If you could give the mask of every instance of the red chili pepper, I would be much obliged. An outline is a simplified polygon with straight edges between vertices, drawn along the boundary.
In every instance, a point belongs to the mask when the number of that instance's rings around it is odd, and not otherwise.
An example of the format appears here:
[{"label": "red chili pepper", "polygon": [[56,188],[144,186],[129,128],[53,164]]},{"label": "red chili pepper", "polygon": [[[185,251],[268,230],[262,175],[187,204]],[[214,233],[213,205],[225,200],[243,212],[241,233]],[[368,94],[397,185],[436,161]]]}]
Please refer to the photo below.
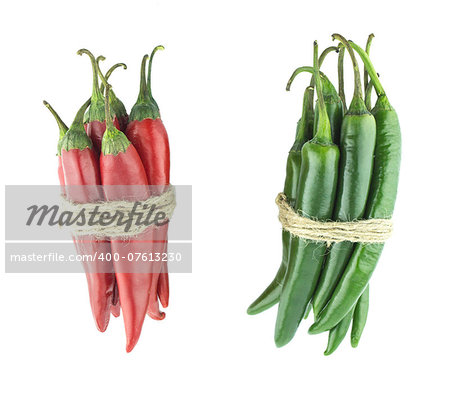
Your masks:
[{"label": "red chili pepper", "polygon": [[[153,49],[149,60],[147,82],[145,76],[145,70],[146,56],[142,59],[140,89],[138,99],[131,111],[126,132],[127,136],[138,152],[144,166],[149,183],[156,186],[166,186],[170,184],[170,153],[168,135],[160,117],[159,108],[151,93],[151,72],[153,57],[157,50],[163,50],[164,46],[158,46]],[[169,282],[167,270],[167,262],[162,262],[162,274],[157,276],[151,290],[148,313],[153,319],[161,319],[162,315],[159,310],[158,296],[163,307],[167,307],[169,302]],[[155,232],[155,240],[160,242],[155,244],[163,252],[167,252],[167,236],[168,224],[157,228]],[[158,188],[156,193],[162,193],[165,188]]]},{"label": "red chili pepper", "polygon": [[[58,176],[62,194],[65,195],[66,193],[64,186],[65,186],[64,173],[62,165],[61,156],[61,142],[67,131],[69,129],[59,116],[58,114],[49,103],[44,100],[44,104],[54,116],[57,123],[59,127],[59,138],[57,150],[58,162]],[[114,284],[114,290],[111,308],[111,314],[115,317],[120,317],[120,307],[119,292],[117,289],[117,284]],[[118,63],[111,67],[106,74],[106,80],[111,74],[113,70],[120,66],[127,67],[122,63]]]},{"label": "red chili pepper", "polygon": [[[109,94],[110,107],[113,108],[114,113],[117,115],[117,120],[120,126],[118,130],[125,131],[128,121],[128,115],[125,108],[124,104],[119,100],[111,88]],[[118,288],[116,279],[115,284],[113,298],[111,309],[112,316],[119,317],[120,315],[120,300]],[[100,56],[96,58],[97,71],[99,75],[101,75],[107,82],[109,78],[114,70],[119,67],[127,68],[126,64],[122,63],[118,63],[110,67],[104,77],[99,67],[99,61],[104,59],[104,57]],[[100,91],[103,95],[104,89],[104,84],[102,83],[100,87]],[[105,127],[106,129],[106,122]]]},{"label": "red chili pepper", "polygon": [[[98,81],[98,69],[96,60],[92,53],[86,49],[81,49],[76,53],[80,55],[86,54],[90,57],[93,73],[93,87],[91,99],[91,106],[90,104],[88,115],[85,119],[86,123],[85,128],[87,134],[92,140],[95,149],[98,154],[101,152],[102,138],[106,128],[105,117],[105,99],[99,88]],[[120,130],[124,121],[119,119],[119,115],[123,117],[123,114],[118,114],[114,113],[114,125]],[[102,61],[105,57],[99,57]]]},{"label": "red chili pepper", "polygon": [[[67,132],[68,128],[56,112],[48,102],[43,101],[44,105],[47,107],[54,117],[59,127],[60,131],[59,139],[57,148],[58,164],[58,175],[61,188],[62,194],[65,195],[65,183],[61,157],[61,142],[64,136]],[[120,303],[118,291],[116,283],[114,289],[112,300],[111,311],[112,315],[116,317],[120,316]],[[112,71],[117,67],[124,64],[118,64],[111,67],[107,74],[108,78]]]},{"label": "red chili pepper", "polygon": [[[110,114],[109,95],[110,85],[103,81],[106,87],[106,129],[103,139],[100,160],[100,171],[106,199],[111,200],[146,200],[149,196],[148,182],[143,164],[135,148],[123,133],[114,126]],[[113,257],[119,257],[113,261],[116,274],[127,339],[126,351],[130,352],[136,344],[140,335],[148,304],[153,275],[149,269],[138,273],[129,272],[130,262],[129,256],[134,257],[139,253],[148,253],[148,242],[153,241],[153,228],[150,227],[139,235],[131,239],[111,238],[111,249]],[[139,262],[139,264],[146,267],[146,262]]]},{"label": "red chili pepper", "polygon": [[[97,160],[92,148],[92,142],[86,134],[83,127],[83,115],[91,99],[89,99],[79,110],[71,126],[61,141],[61,155],[67,198],[76,203],[83,203],[94,202],[103,200],[103,196],[99,186],[101,182],[99,169]],[[105,260],[95,259],[97,260],[83,262],[89,289],[91,307],[98,330],[104,332],[108,326],[114,287],[114,275],[112,262]],[[73,238],[77,251],[81,255],[87,254],[94,256],[108,258],[110,254],[110,245],[107,239],[100,239],[90,236],[78,236]],[[86,186],[81,188],[76,186]]]}]

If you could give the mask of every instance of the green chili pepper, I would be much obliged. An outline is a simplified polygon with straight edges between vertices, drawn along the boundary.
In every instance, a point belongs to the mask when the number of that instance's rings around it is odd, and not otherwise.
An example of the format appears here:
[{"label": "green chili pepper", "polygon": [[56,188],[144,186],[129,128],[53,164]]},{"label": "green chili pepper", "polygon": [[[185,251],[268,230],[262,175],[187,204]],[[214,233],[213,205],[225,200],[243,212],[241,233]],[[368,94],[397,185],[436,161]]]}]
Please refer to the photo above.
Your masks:
[{"label": "green chili pepper", "polygon": [[351,344],[355,349],[358,345],[363,331],[367,320],[369,305],[369,286],[368,284],[363,293],[359,299],[355,307],[353,315],[353,320],[351,332]]},{"label": "green chili pepper", "polygon": [[353,311],[345,316],[343,320],[340,321],[338,325],[337,325],[329,331],[328,342],[326,349],[323,354],[327,356],[332,354],[338,347],[344,338],[349,328],[352,321]]},{"label": "green chili pepper", "polygon": [[[314,137],[303,146],[301,153],[301,166],[298,187],[297,198],[294,209],[311,218],[326,220],[331,218],[336,191],[339,156],[339,148],[332,142],[330,122],[328,118],[322,92],[322,83],[319,74],[317,41],[314,45],[314,76],[318,100],[318,121],[315,125]],[[326,244],[322,242],[316,243],[299,238],[291,237],[288,267],[280,299],[275,330],[275,342],[278,347],[285,345],[292,339],[311,299],[318,280],[326,248]]]},{"label": "green chili pepper", "polygon": [[[364,63],[378,96],[378,99],[372,112],[375,118],[377,131],[375,152],[374,167],[365,217],[370,218],[390,218],[393,212],[397,191],[401,153],[401,139],[400,128],[397,114],[390,104],[371,62],[365,51],[352,42],[349,42],[351,46],[359,55]],[[366,288],[384,247],[384,243],[375,243],[371,244],[358,244],[355,248],[348,264],[329,302],[320,314],[317,320],[308,331],[313,334],[318,333],[331,329],[343,319],[353,307]]]},{"label": "green chili pepper", "polygon": [[[376,128],[375,120],[365,106],[362,93],[359,69],[353,50],[349,47],[348,51],[352,59],[354,71],[355,89],[352,101],[348,110],[344,117],[341,130],[342,134],[340,144],[341,153],[337,195],[336,203],[334,209],[334,221],[350,221],[357,220],[363,217],[369,192],[373,162],[373,155],[375,146]],[[350,242],[342,242],[331,245],[313,300],[313,308],[316,317],[327,303],[342,274],[354,248],[354,244]],[[341,35],[332,35],[336,38],[343,41],[345,45],[349,45]]]},{"label": "green chili pepper", "polygon": [[327,350],[323,353],[326,355],[332,354],[338,347],[344,338],[352,322],[351,341],[352,347],[357,347],[367,320],[369,304],[369,285],[368,285],[358,301],[355,307],[333,328],[329,332]]},{"label": "green chili pepper", "polygon": [[[314,118],[314,77],[311,77],[310,87],[306,88],[304,95],[302,115],[297,124],[296,139],[289,153],[287,162],[284,192],[292,206],[295,204],[295,199],[300,168],[300,154],[303,144],[312,138]],[[282,235],[282,262],[274,279],[258,298],[248,307],[247,312],[250,315],[255,315],[264,311],[278,303],[286,272],[288,257],[290,238],[289,232],[283,230]],[[327,88],[327,97],[330,111],[336,112],[333,103],[339,98],[334,88],[325,75],[322,75],[324,83]],[[326,57],[330,52],[337,51],[337,47],[332,46],[325,49],[319,57],[319,69]],[[296,69],[285,87],[288,92],[292,83],[296,76],[301,72]],[[333,119],[338,123],[338,116],[333,114]],[[313,68],[308,68],[309,72],[313,73]]]},{"label": "green chili pepper", "polygon": [[[362,92],[359,68],[353,50],[349,46],[348,51],[352,59],[354,71],[354,95],[349,108],[343,120],[340,145],[341,153],[336,204],[334,210],[334,221],[351,221],[363,218],[371,180],[376,130],[375,120],[365,106]],[[320,278],[319,283],[313,298],[313,307],[316,318],[328,301],[342,274],[354,248],[354,244],[350,242],[336,243],[330,247]],[[352,319],[351,313],[330,331],[326,355],[331,354],[339,345],[346,333]],[[332,36],[348,46],[347,41],[341,36],[336,34]]]},{"label": "green chili pepper", "polygon": [[[366,288],[356,304],[353,314],[353,318],[351,334],[351,345],[356,348],[358,345],[367,320],[368,315],[369,303],[369,283]],[[366,107],[370,110],[371,106],[371,93],[373,88],[373,84],[372,80],[369,80],[367,70],[365,66],[364,67],[365,100]],[[369,55],[371,44],[375,34],[370,34],[367,41],[366,46],[366,53]]]},{"label": "green chili pepper", "polygon": [[[286,175],[284,189],[284,193],[292,205],[295,201],[296,192],[300,169],[300,156],[301,150],[305,142],[312,138],[314,111],[313,107],[314,99],[314,88],[308,86],[304,92],[302,115],[297,125],[296,139],[288,155],[286,170]],[[290,232],[282,230],[282,244],[283,248],[282,255],[282,263],[274,279],[258,298],[247,308],[247,314],[254,315],[260,313],[278,303],[286,271],[289,249]]]}]

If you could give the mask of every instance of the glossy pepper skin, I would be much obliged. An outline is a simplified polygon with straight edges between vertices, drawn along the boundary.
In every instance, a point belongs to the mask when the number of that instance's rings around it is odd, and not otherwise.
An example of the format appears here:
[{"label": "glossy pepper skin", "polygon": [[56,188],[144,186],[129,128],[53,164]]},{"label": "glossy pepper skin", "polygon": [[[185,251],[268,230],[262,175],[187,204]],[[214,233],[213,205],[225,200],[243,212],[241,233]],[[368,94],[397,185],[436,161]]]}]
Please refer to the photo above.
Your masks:
[{"label": "glossy pepper skin", "polygon": [[[355,308],[345,316],[343,320],[329,331],[329,339],[327,349],[324,355],[330,355],[342,341],[345,336],[348,329],[348,318],[353,314],[351,343],[353,347],[357,347],[367,319],[369,304],[369,285],[359,299]],[[343,64],[346,45],[339,43],[339,50],[340,48],[338,63],[339,91],[339,95],[345,107],[344,77]],[[371,109],[371,91],[373,87],[372,81],[368,81],[368,74],[366,69],[364,66],[364,78],[365,104],[367,109]],[[369,53],[371,42],[374,36],[372,33],[368,38],[366,49],[367,54]]]},{"label": "glossy pepper skin", "polygon": [[[303,105],[301,117],[297,124],[296,137],[293,145],[288,155],[284,188],[283,192],[287,197],[291,205],[295,205],[300,168],[301,158],[301,150],[304,144],[312,138],[314,123],[314,77],[312,77],[310,85],[305,91],[303,98]],[[282,261],[274,279],[257,299],[251,304],[247,310],[248,315],[254,315],[262,312],[279,302],[279,299],[284,282],[285,275],[287,267],[290,241],[290,233],[284,230],[282,232]],[[286,89],[288,92],[292,83],[295,78],[300,72],[305,71],[313,72],[313,68],[299,68],[294,71],[287,84]],[[338,49],[335,47],[329,47],[323,51],[319,58],[319,68],[329,53]],[[322,75],[323,87],[329,79],[324,75]],[[327,98],[331,95],[329,91]],[[329,89],[329,83],[326,88]]]},{"label": "glossy pepper skin", "polygon": [[[83,127],[82,118],[85,110],[89,104],[90,98],[80,109],[72,125],[65,135],[61,142],[61,154],[67,198],[76,203],[84,203],[100,201],[104,198],[99,187],[101,183],[98,162],[92,148],[92,142],[86,134]],[[87,278],[91,307],[98,330],[104,332],[108,326],[114,286],[114,273],[111,261],[98,259],[91,261],[84,261],[83,265]],[[90,236],[78,236],[73,238],[77,251],[81,255],[102,256],[108,258],[110,251],[110,246],[107,239],[100,239]]]},{"label": "glossy pepper skin", "polygon": [[[66,195],[65,188],[65,184],[64,173],[62,165],[61,152],[61,144],[62,140],[68,129],[68,128],[48,102],[44,101],[44,104],[54,116],[60,130],[60,136],[57,148],[58,164],[58,176],[62,192],[64,196]],[[113,316],[118,317],[120,314],[120,303],[118,297],[117,285],[115,285],[112,299],[111,312]],[[91,304],[96,305],[99,303],[95,301],[94,295],[91,299]],[[94,282],[88,278],[89,289],[93,288],[92,283]]]},{"label": "glossy pepper skin", "polygon": [[[390,104],[387,98],[371,62],[364,50],[352,42],[350,42],[351,47],[358,53],[364,63],[376,90],[378,98],[372,113],[376,121],[376,142],[373,174],[365,216],[369,218],[388,218],[392,216],[397,192],[401,153],[401,133],[397,114]],[[310,333],[320,333],[333,327],[352,309],[366,288],[384,247],[384,243],[364,244],[359,244],[355,247],[350,260],[329,302],[309,330]]]},{"label": "glossy pepper skin", "polygon": [[[152,186],[153,193],[162,193],[170,182],[170,152],[168,136],[160,116],[159,108],[151,93],[151,73],[152,61],[156,52],[165,48],[157,45],[151,53],[149,61],[147,79],[145,77],[146,56],[142,59],[140,90],[136,104],[132,108],[126,133],[128,138],[137,150],[144,166],[148,181]],[[150,294],[148,313],[153,319],[161,319],[159,308],[158,297],[163,307],[167,307],[169,302],[169,281],[166,262],[163,262],[161,275],[154,276]],[[154,243],[154,247],[167,253],[167,238],[168,224],[155,228],[155,239],[161,242]]]},{"label": "glossy pepper skin", "polygon": [[[114,266],[123,314],[127,339],[126,351],[130,352],[134,347],[139,339],[148,304],[153,275],[149,262],[137,262],[144,270],[137,272],[131,270],[133,262],[127,257],[131,254],[147,252],[146,241],[153,240],[152,228],[148,228],[133,239],[111,238],[111,250],[114,258]],[[109,110],[109,85],[106,84],[106,117],[107,127],[103,137],[102,150],[100,158],[100,171],[106,199],[111,200],[131,199],[137,201],[149,198],[148,182],[142,162],[135,148],[121,131],[114,127]]]},{"label": "glossy pepper skin", "polygon": [[[127,136],[139,152],[151,185],[160,186],[164,186],[169,185],[170,179],[170,150],[167,132],[161,119],[159,108],[151,93],[150,84],[151,69],[153,56],[157,50],[163,49],[163,46],[157,46],[153,51],[150,57],[149,64],[147,81],[141,78],[141,87],[138,99],[130,114],[129,123],[126,132]],[[144,68],[146,62],[143,60]]]},{"label": "glossy pepper skin", "polygon": [[[309,217],[321,220],[331,219],[336,191],[339,157],[339,148],[332,142],[330,122],[328,118],[322,93],[322,85],[319,75],[317,47],[316,41],[314,47],[314,75],[316,83],[316,88],[319,100],[318,104],[319,118],[315,128],[313,139],[304,145],[301,152],[301,167],[298,185],[297,200],[294,208]],[[317,283],[326,249],[326,243],[315,243],[291,236],[288,268],[280,299],[275,330],[275,342],[278,347],[284,346],[292,339],[312,297]]]},{"label": "glossy pepper skin", "polygon": [[[88,116],[84,118],[85,124],[85,129],[93,144],[96,153],[99,155],[101,151],[102,138],[106,128],[105,115],[105,99],[99,88],[98,81],[98,69],[97,62],[91,52],[86,49],[80,49],[77,53],[80,55],[86,54],[90,57],[93,73],[93,87],[91,99],[91,104],[88,111]],[[123,121],[119,121],[119,116],[114,113],[113,116],[113,122],[115,127],[119,129],[123,127],[120,123]],[[101,57],[99,58],[103,59],[105,58]]]},{"label": "glossy pepper skin", "polygon": [[[114,124],[119,130],[124,131],[128,122],[128,115],[124,105],[117,97],[112,89],[110,89],[109,96],[110,107],[115,115],[113,122]],[[111,312],[114,317],[120,317],[120,300],[117,282],[117,279],[115,282]],[[107,82],[113,71],[119,67],[127,69],[126,63],[117,63],[110,68],[104,76],[104,80]],[[92,125],[93,129],[89,133],[95,136],[103,136],[103,127],[94,122]],[[105,59],[100,55],[96,60],[97,73],[103,77],[103,76],[99,66],[99,61]],[[102,82],[100,89],[101,95],[104,91],[104,85]],[[89,112],[85,113],[87,116],[87,120],[89,120]],[[93,132],[95,128],[97,128],[97,132]],[[87,124],[86,122],[85,128],[87,131]],[[106,130],[106,121],[104,124]]]},{"label": "glossy pepper skin", "polygon": [[[300,171],[301,155],[301,150],[304,144],[312,138],[314,111],[313,107],[314,97],[314,88],[309,86],[305,90],[303,98],[303,104],[302,115],[297,125],[296,137],[293,145],[289,152],[286,167],[286,174],[283,192],[291,205],[295,204],[298,183]],[[288,261],[290,238],[290,232],[282,230],[282,261],[277,273],[273,280],[262,293],[247,309],[247,314],[254,315],[266,310],[276,304],[279,300],[285,276]]]},{"label": "glossy pepper skin", "polygon": [[[349,108],[343,120],[340,145],[341,154],[337,193],[333,220],[338,221],[351,221],[358,220],[363,218],[368,196],[373,166],[373,157],[375,145],[376,129],[375,119],[366,108],[362,93],[359,68],[353,51],[349,46],[348,51],[352,58],[355,77],[355,92]],[[329,249],[313,300],[313,307],[316,317],[328,301],[344,270],[354,248],[354,244],[350,242],[334,243]],[[339,345],[345,336],[352,320],[353,311],[351,311],[340,323],[330,330],[328,345],[325,355],[330,355]],[[335,35],[338,39],[343,41],[344,45],[348,46],[347,42],[341,35]]]},{"label": "glossy pepper skin", "polygon": [[[358,346],[361,337],[365,326],[367,321],[369,306],[369,283],[360,297],[355,307],[353,314],[352,326],[351,335],[351,344],[354,348]],[[369,80],[367,70],[364,65],[364,79],[365,101],[366,108],[369,110],[372,108],[371,103],[371,94],[373,87],[373,82]],[[370,34],[367,41],[366,46],[366,51],[367,55],[369,55],[371,44],[375,34]]]},{"label": "glossy pepper skin", "polygon": [[366,323],[368,315],[369,305],[369,283],[366,288],[356,304],[353,315],[353,319],[351,333],[351,344],[355,349],[358,345]]},{"label": "glossy pepper skin", "polygon": [[[367,109],[362,98],[361,83],[359,79],[359,71],[357,62],[354,66],[355,76],[355,93],[349,109],[343,119],[340,147],[341,152],[337,194],[333,219],[337,221],[351,221],[363,218],[369,191],[373,167],[373,156],[375,147],[376,129],[375,119]],[[319,314],[328,301],[351,255],[354,245],[350,242],[334,243],[329,250],[313,300],[313,305],[315,316]],[[352,59],[356,62],[353,53]]]},{"label": "glossy pepper skin", "polygon": [[351,312],[344,317],[336,326],[329,331],[327,348],[324,352],[325,356],[331,355],[339,346],[342,341],[345,337],[347,333],[352,321],[354,307]]}]

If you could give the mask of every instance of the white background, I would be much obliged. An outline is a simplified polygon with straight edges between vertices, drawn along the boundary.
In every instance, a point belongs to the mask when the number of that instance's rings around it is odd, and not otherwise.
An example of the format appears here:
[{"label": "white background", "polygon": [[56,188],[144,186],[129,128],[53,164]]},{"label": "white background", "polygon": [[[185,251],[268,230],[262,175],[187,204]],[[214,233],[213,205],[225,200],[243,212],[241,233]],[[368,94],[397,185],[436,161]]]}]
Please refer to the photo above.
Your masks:
[{"label": "white background", "polygon": [[[448,125],[448,13],[443,10],[444,1],[409,2],[303,1],[89,1],[53,2],[43,1],[6,2],[2,5],[0,84],[1,117],[1,175],[3,184],[56,184],[56,124],[40,101],[47,98],[68,124],[91,91],[91,70],[88,58],[75,55],[83,46],[107,58],[106,66],[123,60],[130,68],[116,71],[110,81],[129,111],[137,96],[139,67],[142,55],[161,43],[167,48],[155,56],[153,89],[169,134],[172,154],[172,183],[194,185],[193,273],[171,275],[171,302],[165,322],[146,320],[139,344],[131,354],[126,354],[122,318],[113,320],[105,334],[97,332],[91,317],[84,275],[16,275],[0,273],[0,356],[2,363],[0,390],[3,394],[142,393],[257,394],[318,393],[322,394],[399,393],[448,393],[449,317],[448,199],[450,131]],[[297,78],[290,94],[283,89],[294,68],[312,63],[312,43],[317,38],[321,50],[331,44],[331,34],[337,32],[363,45],[369,33],[375,33],[371,56],[391,101],[399,113],[403,134],[403,155],[400,190],[395,215],[395,236],[388,242],[371,283],[371,304],[368,323],[359,347],[351,349],[348,337],[332,357],[323,357],[327,335],[310,336],[306,332],[311,321],[302,324],[293,342],[281,349],[274,347],[273,338],[276,308],[253,318],[246,315],[246,308],[272,278],[278,267],[281,253],[280,230],[274,198],[283,186],[286,155],[292,142],[301,106],[301,96],[310,76]],[[323,69],[336,82],[336,55],[330,54]],[[347,97],[352,91],[350,64],[346,55]]]}]

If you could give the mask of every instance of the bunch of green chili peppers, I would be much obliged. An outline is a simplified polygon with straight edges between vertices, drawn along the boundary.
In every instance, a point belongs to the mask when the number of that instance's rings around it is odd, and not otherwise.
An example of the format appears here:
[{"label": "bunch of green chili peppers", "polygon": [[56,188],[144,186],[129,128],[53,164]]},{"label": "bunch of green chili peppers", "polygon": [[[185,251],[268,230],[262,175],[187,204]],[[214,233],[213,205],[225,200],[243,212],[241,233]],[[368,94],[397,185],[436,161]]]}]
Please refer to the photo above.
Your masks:
[{"label": "bunch of green chili peppers", "polygon": [[[302,115],[297,125],[296,138],[288,156],[284,193],[290,205],[303,216],[320,221],[355,221],[363,219],[381,218],[386,219],[392,217],[397,191],[401,152],[401,135],[397,114],[390,104],[369,57],[369,53],[373,35],[369,36],[365,50],[338,34],[331,36],[340,42],[339,47],[329,47],[318,57],[318,45],[315,41],[313,67],[301,67],[295,70],[286,86],[288,91],[296,76],[303,72],[312,73],[311,83],[304,92]],[[248,314],[257,314],[278,303],[278,309],[275,331],[275,343],[280,348],[292,340],[301,321],[313,310],[315,323],[309,328],[310,335],[328,331],[328,342],[325,355],[329,355],[337,349],[351,326],[351,346],[357,347],[367,320],[369,301],[369,281],[381,254],[384,243],[363,244],[346,241],[329,245],[292,236],[287,230],[282,231],[283,252],[281,265],[274,279],[259,297],[248,307]],[[354,73],[354,92],[350,106],[346,108],[344,89],[343,64],[345,52],[351,56]],[[338,91],[320,69],[325,57],[333,51],[338,52]],[[364,64],[364,96],[357,59],[355,51]],[[371,92],[374,88],[378,97],[375,106],[371,109]],[[317,102],[314,107],[315,91],[317,95]]]}]

